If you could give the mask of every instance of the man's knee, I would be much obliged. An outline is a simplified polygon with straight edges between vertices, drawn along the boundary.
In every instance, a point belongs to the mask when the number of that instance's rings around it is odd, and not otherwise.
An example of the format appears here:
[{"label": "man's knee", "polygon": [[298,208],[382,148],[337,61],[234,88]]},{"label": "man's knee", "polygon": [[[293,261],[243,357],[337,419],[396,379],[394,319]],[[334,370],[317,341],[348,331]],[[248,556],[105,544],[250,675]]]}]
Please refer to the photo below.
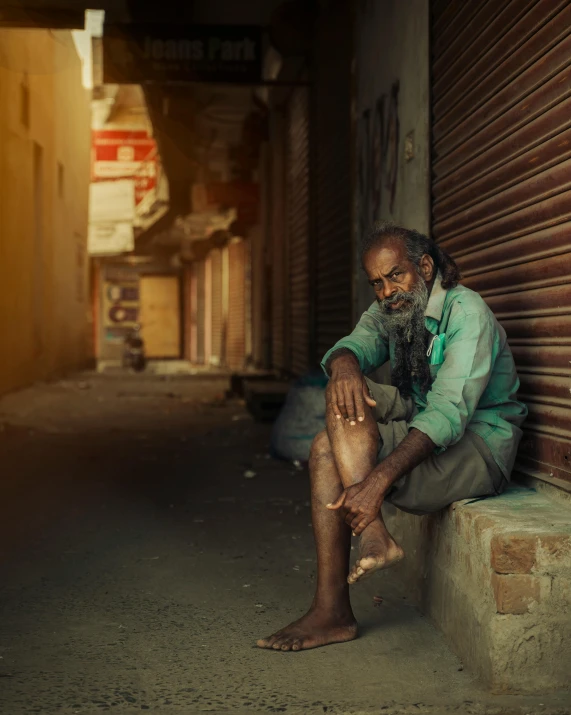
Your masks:
[{"label": "man's knee", "polygon": [[330,458],[332,457],[332,453],[331,444],[327,433],[325,430],[318,433],[313,440],[311,448],[310,459],[313,461],[317,459]]}]

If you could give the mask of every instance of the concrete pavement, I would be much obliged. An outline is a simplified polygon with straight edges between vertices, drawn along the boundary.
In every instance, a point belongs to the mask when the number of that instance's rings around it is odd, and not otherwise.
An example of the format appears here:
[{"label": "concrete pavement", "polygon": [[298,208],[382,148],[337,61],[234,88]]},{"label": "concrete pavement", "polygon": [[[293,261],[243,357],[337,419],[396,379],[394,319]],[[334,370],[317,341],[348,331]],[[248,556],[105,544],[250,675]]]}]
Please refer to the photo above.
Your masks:
[{"label": "concrete pavement", "polygon": [[311,598],[315,575],[306,472],[267,458],[269,427],[253,423],[240,404],[220,399],[228,383],[224,377],[133,377],[89,375],[31,389],[0,399],[0,460],[2,467],[0,510],[0,712],[6,715],[25,713],[177,713],[215,712],[416,713],[569,713],[569,695],[497,697],[487,693],[449,650],[440,634],[410,605],[389,571],[354,588],[354,606],[363,634],[354,642],[298,653],[265,652],[254,647],[254,641],[303,614]]}]

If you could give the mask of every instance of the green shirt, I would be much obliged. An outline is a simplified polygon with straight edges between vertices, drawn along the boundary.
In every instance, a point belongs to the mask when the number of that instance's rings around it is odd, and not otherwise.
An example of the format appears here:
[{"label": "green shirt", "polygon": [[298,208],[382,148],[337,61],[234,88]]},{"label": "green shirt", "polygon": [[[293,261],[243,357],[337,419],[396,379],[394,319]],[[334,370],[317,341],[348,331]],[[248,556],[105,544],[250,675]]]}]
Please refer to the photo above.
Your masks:
[{"label": "green shirt", "polygon": [[[483,439],[506,478],[510,476],[522,432],[520,428],[527,414],[527,407],[516,399],[519,383],[512,354],[504,330],[479,294],[461,285],[445,291],[439,274],[434,283],[425,313],[425,326],[433,335],[427,354],[433,381],[430,390],[425,395],[415,386],[413,395],[418,411],[409,424],[409,429],[415,428],[427,434],[436,445],[438,453],[457,443],[468,428]],[[333,351],[346,347],[355,354],[364,373],[368,374],[389,360],[394,366],[394,347],[384,326],[380,306],[375,302],[362,316],[352,333],[338,342],[322,359],[323,368]]]}]

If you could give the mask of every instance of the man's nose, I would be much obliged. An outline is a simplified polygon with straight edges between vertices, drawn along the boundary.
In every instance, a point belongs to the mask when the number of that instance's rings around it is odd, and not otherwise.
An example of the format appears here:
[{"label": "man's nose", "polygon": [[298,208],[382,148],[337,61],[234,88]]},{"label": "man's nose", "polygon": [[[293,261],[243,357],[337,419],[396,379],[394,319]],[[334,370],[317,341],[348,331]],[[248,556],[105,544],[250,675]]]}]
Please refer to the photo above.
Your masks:
[{"label": "man's nose", "polygon": [[383,287],[383,295],[385,299],[387,299],[391,297],[395,294],[397,289],[396,286],[392,286],[389,284],[385,284]]}]

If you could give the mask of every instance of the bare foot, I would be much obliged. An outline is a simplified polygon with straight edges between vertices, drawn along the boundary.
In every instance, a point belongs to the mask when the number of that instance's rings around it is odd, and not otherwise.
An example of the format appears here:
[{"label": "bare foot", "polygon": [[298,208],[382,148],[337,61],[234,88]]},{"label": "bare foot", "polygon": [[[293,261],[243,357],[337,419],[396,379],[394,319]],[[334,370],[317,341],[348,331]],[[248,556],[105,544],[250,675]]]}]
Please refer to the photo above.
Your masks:
[{"label": "bare foot", "polygon": [[258,640],[257,647],[282,651],[296,651],[310,649],[330,644],[343,642],[355,639],[357,635],[357,625],[352,612],[343,617],[335,617],[311,609],[306,615],[267,638]]},{"label": "bare foot", "polygon": [[363,532],[360,538],[360,557],[354,565],[347,579],[349,584],[353,584],[369,576],[377,570],[386,568],[398,562],[404,558],[404,551],[394,540],[385,528],[383,523],[379,520],[369,525]]}]

